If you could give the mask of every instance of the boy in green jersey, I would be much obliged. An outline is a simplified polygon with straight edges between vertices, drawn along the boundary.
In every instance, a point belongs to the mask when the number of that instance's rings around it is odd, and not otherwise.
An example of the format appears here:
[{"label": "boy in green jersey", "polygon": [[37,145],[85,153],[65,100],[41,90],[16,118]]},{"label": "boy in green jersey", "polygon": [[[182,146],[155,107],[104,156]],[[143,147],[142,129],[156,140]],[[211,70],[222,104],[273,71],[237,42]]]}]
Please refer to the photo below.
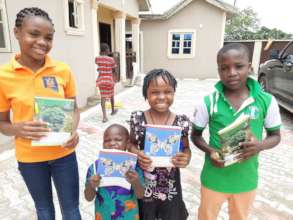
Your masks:
[{"label": "boy in green jersey", "polygon": [[[225,46],[218,51],[217,58],[218,70],[220,81],[215,85],[216,91],[205,97],[197,104],[194,116],[191,138],[193,142],[197,147],[205,152],[205,162],[201,174],[201,200],[198,216],[199,220],[215,220],[222,205],[226,200],[228,201],[230,220],[243,220],[248,218],[250,208],[254,200],[258,181],[258,153],[263,150],[269,149],[276,146],[280,141],[280,130],[281,120],[278,105],[275,98],[270,94],[263,91],[257,81],[249,77],[251,65],[249,58],[249,52],[246,46],[238,43],[232,43]],[[248,114],[250,117],[249,125],[252,132],[252,138],[247,142],[240,143],[244,152],[240,155],[241,161],[232,165],[225,167],[223,163],[218,156],[218,152],[221,147],[219,139],[218,131],[230,124],[242,114]],[[202,135],[204,128],[209,125],[209,144],[203,139]],[[266,130],[266,138],[262,137],[264,127]]]}]

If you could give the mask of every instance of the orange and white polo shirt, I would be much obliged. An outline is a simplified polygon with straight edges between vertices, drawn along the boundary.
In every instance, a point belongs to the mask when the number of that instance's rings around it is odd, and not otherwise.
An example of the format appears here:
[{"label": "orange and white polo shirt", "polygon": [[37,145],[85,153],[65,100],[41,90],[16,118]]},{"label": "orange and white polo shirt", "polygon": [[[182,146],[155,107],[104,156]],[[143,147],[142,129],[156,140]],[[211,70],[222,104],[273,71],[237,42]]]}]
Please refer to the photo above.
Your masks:
[{"label": "orange and white polo shirt", "polygon": [[[0,112],[6,112],[12,109],[13,115],[12,123],[27,121],[33,120],[34,112],[34,96],[40,96],[62,98],[72,98],[76,96],[76,89],[74,77],[68,65],[65,64],[59,61],[53,61],[47,56],[43,67],[36,72],[34,72],[28,68],[18,63],[16,59],[18,56],[17,54],[11,61],[11,62],[0,67]],[[31,147],[31,140],[18,137],[15,138],[16,147],[16,159],[21,162],[39,162],[57,159],[66,156],[74,151],[74,149],[61,148],[61,146],[46,147]]]}]

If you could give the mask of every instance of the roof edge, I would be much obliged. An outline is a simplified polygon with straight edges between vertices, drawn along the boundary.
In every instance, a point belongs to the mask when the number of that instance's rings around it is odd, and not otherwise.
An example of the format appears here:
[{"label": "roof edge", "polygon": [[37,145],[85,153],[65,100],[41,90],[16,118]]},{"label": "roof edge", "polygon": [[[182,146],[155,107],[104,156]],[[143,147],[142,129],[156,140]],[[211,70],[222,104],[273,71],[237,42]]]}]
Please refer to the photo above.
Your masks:
[{"label": "roof edge", "polygon": [[[168,19],[179,11],[181,10],[191,3],[194,0],[183,0],[181,1],[169,9],[167,10],[162,14],[142,13],[139,14],[140,18],[143,20],[164,20]],[[219,8],[229,14],[233,14],[236,12],[235,8],[231,5],[218,0],[203,0],[206,2],[218,8]]]},{"label": "roof edge", "polygon": [[138,0],[139,4],[139,11],[149,11],[151,9],[151,5],[149,0]]}]

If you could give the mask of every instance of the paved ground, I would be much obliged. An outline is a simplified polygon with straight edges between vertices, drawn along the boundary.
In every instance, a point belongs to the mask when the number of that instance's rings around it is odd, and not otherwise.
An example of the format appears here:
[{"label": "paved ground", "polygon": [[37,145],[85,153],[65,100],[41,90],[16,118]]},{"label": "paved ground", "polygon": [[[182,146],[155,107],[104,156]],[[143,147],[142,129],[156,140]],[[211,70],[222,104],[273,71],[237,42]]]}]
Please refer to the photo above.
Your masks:
[{"label": "paved ground", "polygon": [[[293,157],[293,115],[282,110],[282,116],[284,121],[284,125],[282,129],[282,141],[280,145],[274,149],[262,153],[260,159],[260,182],[258,192],[250,220],[293,220],[293,192],[292,188],[293,184],[293,165],[292,161]],[[105,124],[101,123],[101,112],[99,106],[91,109],[83,113],[81,119],[80,128],[81,140],[77,152],[80,174],[80,196],[82,216],[84,220],[93,219],[93,204],[85,201],[83,197],[83,189],[86,170],[88,166],[94,159],[98,149],[101,145],[102,130],[110,124],[116,122],[124,124],[128,127],[126,120],[128,120],[131,111],[139,109],[146,109],[147,105],[141,95],[141,87],[133,87],[116,96],[118,100],[124,104],[124,108],[120,109],[118,114],[113,117],[109,116],[109,122]],[[11,220],[36,219],[33,203],[19,174],[17,168],[13,150],[8,150],[0,154],[0,219]],[[203,154],[198,150],[193,147],[193,154],[191,163],[182,173],[182,179],[184,199],[190,214],[190,219],[196,219],[196,215],[199,202],[199,176],[203,161]],[[184,113],[191,117],[193,110],[193,105],[194,101],[203,95],[208,93],[213,89],[214,80],[180,80],[173,108],[174,112]],[[219,219],[224,220],[228,219],[227,212],[227,205],[225,204],[221,211]],[[55,192],[55,199],[57,220],[61,219]]]}]

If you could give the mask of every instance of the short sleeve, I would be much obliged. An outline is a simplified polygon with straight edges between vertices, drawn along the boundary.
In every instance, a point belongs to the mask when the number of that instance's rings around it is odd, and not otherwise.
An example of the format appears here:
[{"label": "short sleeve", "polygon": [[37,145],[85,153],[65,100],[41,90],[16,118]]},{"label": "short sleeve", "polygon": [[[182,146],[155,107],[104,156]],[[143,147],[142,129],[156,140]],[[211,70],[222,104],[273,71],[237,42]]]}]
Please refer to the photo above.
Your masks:
[{"label": "short sleeve", "polygon": [[66,82],[65,91],[65,97],[67,98],[76,97],[76,85],[74,76],[70,69],[68,70],[69,72],[68,81]]},{"label": "short sleeve", "polygon": [[189,134],[191,123],[189,119],[186,115],[178,115],[178,123],[177,121],[178,125],[182,128],[182,135],[183,137],[187,137]]},{"label": "short sleeve", "polygon": [[193,126],[195,129],[199,130],[203,130],[207,125],[209,121],[209,115],[207,107],[204,101],[204,98],[201,98],[196,104],[192,120]]},{"label": "short sleeve", "polygon": [[143,147],[144,138],[145,128],[144,126],[146,122],[145,123],[144,112],[142,111],[135,111],[131,113],[130,120],[130,132],[133,137],[137,143],[140,149],[143,149],[144,145]]},{"label": "short sleeve", "polygon": [[272,96],[271,102],[268,108],[265,119],[264,124],[264,126],[266,130],[271,131],[277,130],[280,128],[281,124],[281,119],[279,107],[277,102],[274,96]]},{"label": "short sleeve", "polygon": [[135,129],[135,124],[136,118],[135,120],[136,115],[136,112],[131,112],[130,119],[129,124],[130,122],[130,128],[133,132]]},{"label": "short sleeve", "polygon": [[0,112],[5,112],[9,111],[11,107],[10,106],[10,105],[5,95],[3,90],[0,88]]}]

